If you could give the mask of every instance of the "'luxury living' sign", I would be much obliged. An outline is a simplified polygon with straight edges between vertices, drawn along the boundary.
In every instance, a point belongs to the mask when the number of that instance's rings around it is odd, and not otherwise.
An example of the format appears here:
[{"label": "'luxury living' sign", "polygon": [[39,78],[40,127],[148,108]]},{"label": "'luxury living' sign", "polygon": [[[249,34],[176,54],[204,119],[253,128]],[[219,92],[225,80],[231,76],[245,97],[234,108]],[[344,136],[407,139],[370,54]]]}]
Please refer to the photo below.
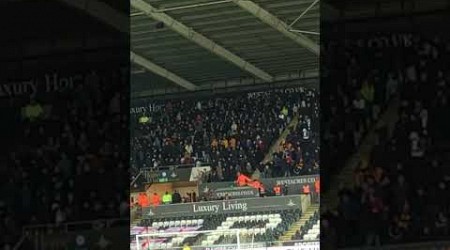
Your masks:
[{"label": "'luxury living' sign", "polygon": [[271,197],[259,198],[237,199],[230,200],[212,201],[205,202],[189,203],[165,205],[154,207],[144,208],[143,213],[148,217],[155,217],[162,218],[177,217],[181,215],[208,215],[221,213],[226,214],[245,212],[257,212],[278,210],[301,209],[301,202],[300,195],[292,195],[288,196]]},{"label": "'luxury living' sign", "polygon": [[222,204],[220,204],[202,205],[202,203],[195,204],[194,202],[193,207],[193,211],[194,213],[203,212],[219,213],[221,211],[240,211],[244,212],[247,211],[248,205],[245,201],[241,202],[231,203],[227,201],[222,201]]}]

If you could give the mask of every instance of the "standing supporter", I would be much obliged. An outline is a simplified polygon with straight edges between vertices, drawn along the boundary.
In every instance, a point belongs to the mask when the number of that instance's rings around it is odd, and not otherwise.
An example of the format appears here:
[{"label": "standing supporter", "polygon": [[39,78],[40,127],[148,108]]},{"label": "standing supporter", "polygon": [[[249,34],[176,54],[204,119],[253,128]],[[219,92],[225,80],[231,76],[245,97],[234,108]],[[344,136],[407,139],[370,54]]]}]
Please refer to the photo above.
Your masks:
[{"label": "standing supporter", "polygon": [[266,195],[266,191],[264,186],[261,182],[260,188],[259,186],[259,191],[260,197],[265,197]]},{"label": "standing supporter", "polygon": [[288,195],[289,191],[288,189],[288,185],[286,183],[283,185],[282,192],[284,196]]},{"label": "standing supporter", "polygon": [[176,204],[181,203],[182,199],[181,196],[177,190],[175,190],[172,197],[173,199],[173,203]]},{"label": "standing supporter", "polygon": [[192,191],[191,194],[191,201],[193,202],[197,202],[197,195],[195,191]]}]

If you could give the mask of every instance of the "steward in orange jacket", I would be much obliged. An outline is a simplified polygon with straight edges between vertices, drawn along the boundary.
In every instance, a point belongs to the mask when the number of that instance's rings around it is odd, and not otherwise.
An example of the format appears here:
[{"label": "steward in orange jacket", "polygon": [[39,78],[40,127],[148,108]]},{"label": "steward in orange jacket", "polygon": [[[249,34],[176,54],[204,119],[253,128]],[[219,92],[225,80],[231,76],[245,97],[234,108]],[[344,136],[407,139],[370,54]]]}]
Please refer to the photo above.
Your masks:
[{"label": "steward in orange jacket", "polygon": [[138,202],[141,207],[148,207],[149,205],[149,201],[148,197],[146,193],[141,193],[138,198]]},{"label": "steward in orange jacket", "polygon": [[315,188],[315,192],[318,194],[320,194],[320,180],[321,179],[317,178],[314,184]]},{"label": "steward in orange jacket", "polygon": [[153,206],[157,206],[161,204],[161,200],[160,196],[156,193],[154,193],[151,198],[151,203]]},{"label": "steward in orange jacket", "polygon": [[281,196],[281,186],[279,184],[275,186],[274,185],[273,190],[275,195],[277,196]]},{"label": "steward in orange jacket", "polygon": [[303,184],[302,190],[304,194],[310,194],[310,188],[309,184],[305,184],[304,186]]},{"label": "steward in orange jacket", "polygon": [[239,171],[237,174],[237,178],[236,182],[239,187],[241,187],[247,185],[247,183],[251,183],[251,179],[245,175],[240,173]]}]

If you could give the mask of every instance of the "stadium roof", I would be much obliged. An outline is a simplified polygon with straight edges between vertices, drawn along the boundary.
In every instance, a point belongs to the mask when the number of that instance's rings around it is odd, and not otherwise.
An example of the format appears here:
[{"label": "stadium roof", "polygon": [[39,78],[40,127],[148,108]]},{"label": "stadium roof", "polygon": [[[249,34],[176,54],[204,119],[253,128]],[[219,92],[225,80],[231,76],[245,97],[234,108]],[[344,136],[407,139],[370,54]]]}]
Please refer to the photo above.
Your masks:
[{"label": "stadium roof", "polygon": [[182,0],[176,1],[154,0],[131,0],[131,28],[132,92],[140,92],[139,96],[159,93],[163,88],[165,92],[174,92],[190,90],[207,89],[230,84],[244,84],[265,83],[285,79],[298,79],[308,72],[318,75],[319,55],[319,0]]}]

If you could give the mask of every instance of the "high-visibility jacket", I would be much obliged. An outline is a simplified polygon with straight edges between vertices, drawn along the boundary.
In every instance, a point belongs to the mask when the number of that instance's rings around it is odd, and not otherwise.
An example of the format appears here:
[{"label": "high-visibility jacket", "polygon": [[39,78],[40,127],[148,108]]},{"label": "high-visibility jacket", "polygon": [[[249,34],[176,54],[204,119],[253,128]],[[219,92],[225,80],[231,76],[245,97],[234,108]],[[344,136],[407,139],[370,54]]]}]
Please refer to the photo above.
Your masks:
[{"label": "high-visibility jacket", "polygon": [[239,186],[243,186],[247,184],[247,182],[250,182],[251,180],[250,178],[242,174],[240,174],[237,179],[237,185]]},{"label": "high-visibility jacket", "polygon": [[360,91],[365,100],[372,102],[374,97],[374,86],[370,84],[366,81],[365,81],[362,86]]},{"label": "high-visibility jacket", "polygon": [[156,194],[157,195],[153,194],[151,200],[152,205],[155,205],[156,206],[161,204],[161,200],[160,196]]},{"label": "high-visibility jacket", "polygon": [[288,111],[287,107],[283,107],[282,111],[280,112],[286,117],[288,115]]},{"label": "high-visibility jacket", "polygon": [[309,194],[310,192],[310,186],[308,184],[304,184],[306,185],[303,185],[302,189],[304,194]]},{"label": "high-visibility jacket", "polygon": [[277,185],[278,186],[276,186],[273,188],[275,195],[279,196],[280,194],[281,196],[281,187]]},{"label": "high-visibility jacket", "polygon": [[314,184],[315,186],[315,191],[316,193],[320,193],[320,179],[317,179]]},{"label": "high-visibility jacket", "polygon": [[140,198],[141,204],[139,204],[143,207],[148,207],[150,204],[148,197],[146,194],[143,194]]},{"label": "high-visibility jacket", "polygon": [[142,192],[140,195],[139,193],[138,200],[138,204],[142,207],[144,207],[148,205],[148,198],[146,201],[146,197]]},{"label": "high-visibility jacket", "polygon": [[162,199],[163,203],[166,204],[170,204],[172,201],[172,195],[170,194],[165,194]]},{"label": "high-visibility jacket", "polygon": [[26,106],[24,110],[25,116],[29,119],[34,119],[38,117],[43,113],[43,109],[41,105],[39,104],[31,105]]},{"label": "high-visibility jacket", "polygon": [[257,180],[254,181],[248,184],[250,186],[254,188],[259,190],[260,186],[261,188],[261,183]]},{"label": "high-visibility jacket", "polygon": [[190,250],[192,249],[188,246],[184,246],[183,249],[184,250]]},{"label": "high-visibility jacket", "polygon": [[148,123],[150,119],[148,116],[143,116],[139,118],[139,123],[144,124],[144,123]]}]

